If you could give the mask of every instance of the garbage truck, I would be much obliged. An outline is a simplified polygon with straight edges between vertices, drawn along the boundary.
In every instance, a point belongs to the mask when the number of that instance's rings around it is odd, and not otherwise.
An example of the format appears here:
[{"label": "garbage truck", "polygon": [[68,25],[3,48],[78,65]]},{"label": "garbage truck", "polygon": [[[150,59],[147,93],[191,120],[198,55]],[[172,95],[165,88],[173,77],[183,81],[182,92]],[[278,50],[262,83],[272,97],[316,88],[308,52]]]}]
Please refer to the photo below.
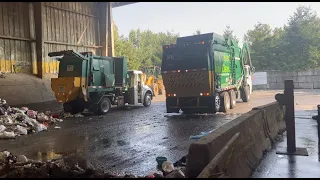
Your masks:
[{"label": "garbage truck", "polygon": [[72,50],[65,50],[67,51],[53,52],[49,53],[47,56],[56,58],[59,62],[59,69],[58,78],[51,78],[51,87],[58,102],[63,103],[64,111],[74,114],[84,111],[86,109],[97,114],[104,114],[108,113],[112,105],[123,107],[127,104],[132,105],[143,105],[147,107],[151,105],[153,94],[152,90],[142,81],[142,71],[132,70],[127,70],[127,59],[124,57],[114,57],[98,56],[94,55],[90,52],[76,52]]},{"label": "garbage truck", "polygon": [[251,63],[250,52],[247,44],[244,42],[242,48],[239,47],[237,42],[231,38],[226,39],[222,36],[214,33],[203,34],[178,38],[176,44],[163,45],[162,68],[161,66],[163,81],[166,91],[166,107],[167,113],[177,113],[181,110],[185,113],[206,113],[227,112],[231,109],[235,108],[237,98],[241,98],[243,102],[249,102],[252,91],[252,77],[254,72],[254,68]]}]

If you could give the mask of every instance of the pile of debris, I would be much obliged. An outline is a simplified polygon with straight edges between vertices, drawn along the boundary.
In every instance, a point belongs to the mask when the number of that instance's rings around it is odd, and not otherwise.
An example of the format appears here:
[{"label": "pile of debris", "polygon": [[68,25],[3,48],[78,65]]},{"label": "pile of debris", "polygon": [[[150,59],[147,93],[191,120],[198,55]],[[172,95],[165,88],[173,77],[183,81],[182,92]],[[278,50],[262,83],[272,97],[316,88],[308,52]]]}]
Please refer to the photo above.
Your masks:
[{"label": "pile of debris", "polygon": [[59,159],[52,160],[44,162],[35,160],[29,159],[23,155],[16,156],[7,151],[2,151],[0,154],[0,178],[63,178],[67,177],[72,178],[165,178],[185,178],[185,169],[186,157],[181,158],[180,160],[173,164],[169,162],[164,162],[162,166],[162,170],[151,172],[146,176],[142,177],[143,176],[127,175],[129,174],[123,175],[117,174],[94,169],[90,166],[79,163],[75,163],[73,157],[66,157]]},{"label": "pile of debris", "polygon": [[5,79],[6,77],[5,78],[5,73],[0,71],[0,78],[1,78]]},{"label": "pile of debris", "polygon": [[36,111],[30,110],[26,107],[17,108],[9,106],[6,102],[6,100],[0,99],[0,139],[9,139],[14,138],[17,136],[38,132],[48,129],[46,128],[51,124],[64,121],[61,119],[59,119],[59,115],[55,115],[48,111],[44,113],[39,113]]},{"label": "pile of debris", "polygon": [[66,178],[64,177],[73,178],[143,178],[131,175],[123,175],[123,176],[89,168],[85,170],[77,164],[70,165],[66,163],[64,159],[60,159],[43,162],[39,161],[32,160],[27,158],[23,155],[15,156],[11,154],[11,153],[7,151],[2,151],[4,152],[0,152],[0,178]]},{"label": "pile of debris", "polygon": [[186,174],[185,176],[186,170],[186,157],[188,156],[185,156],[181,158],[181,159],[174,163],[172,163],[168,161],[164,161],[161,166],[162,167],[158,167],[158,170],[153,172],[149,172],[147,176],[145,177],[150,178],[186,178]]}]

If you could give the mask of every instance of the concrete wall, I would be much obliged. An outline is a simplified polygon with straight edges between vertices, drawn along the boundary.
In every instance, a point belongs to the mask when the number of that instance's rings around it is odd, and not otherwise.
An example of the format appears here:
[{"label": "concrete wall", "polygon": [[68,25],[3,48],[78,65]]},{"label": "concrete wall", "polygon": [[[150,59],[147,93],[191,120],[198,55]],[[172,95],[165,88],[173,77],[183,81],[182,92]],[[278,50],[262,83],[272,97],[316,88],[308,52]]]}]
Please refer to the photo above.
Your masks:
[{"label": "concrete wall", "polygon": [[215,169],[216,171],[211,174],[222,172],[222,169],[226,168],[226,175],[229,175],[233,178],[248,178],[256,167],[257,167],[261,160],[265,151],[270,148],[272,143],[276,140],[277,136],[285,131],[284,108],[275,102],[267,105],[256,108],[219,128],[207,136],[191,144],[189,150],[187,161],[187,173],[188,177],[197,177],[205,167],[221,150],[235,134],[240,133],[240,134],[234,145],[234,150],[229,152],[223,156],[223,158]]},{"label": "concrete wall", "polygon": [[283,89],[284,87],[284,80],[293,80],[294,82],[294,87],[297,89],[319,89],[320,87],[320,69],[309,69],[311,70],[301,71],[286,72],[276,71],[269,71],[268,74],[268,84],[270,89]]}]

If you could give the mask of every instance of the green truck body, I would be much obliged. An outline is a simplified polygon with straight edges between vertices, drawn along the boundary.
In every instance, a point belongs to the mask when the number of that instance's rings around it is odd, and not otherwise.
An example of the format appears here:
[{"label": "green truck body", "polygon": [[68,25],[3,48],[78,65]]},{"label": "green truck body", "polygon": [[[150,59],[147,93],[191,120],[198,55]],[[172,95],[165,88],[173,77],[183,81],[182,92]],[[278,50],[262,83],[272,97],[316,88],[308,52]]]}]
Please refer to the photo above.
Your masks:
[{"label": "green truck body", "polygon": [[168,45],[163,46],[162,68],[162,73],[165,89],[166,87],[166,97],[167,113],[178,112],[181,108],[184,113],[197,112],[210,112],[227,111],[235,106],[236,98],[240,97],[246,102],[249,100],[252,89],[252,83],[251,78],[253,74],[253,68],[251,64],[250,53],[247,45],[244,43],[242,48],[239,48],[237,42],[232,39],[224,39],[224,37],[214,33],[203,34],[178,38],[176,44]]},{"label": "green truck body", "polygon": [[[51,57],[55,57],[60,56],[59,61],[59,71],[58,78],[52,78],[52,87],[58,101],[63,103],[65,111],[75,113],[81,112],[85,109],[87,109],[98,114],[104,114],[108,112],[112,105],[123,106],[127,103],[133,105],[139,104],[140,103],[149,106],[152,98],[152,91],[149,87],[144,85],[141,79],[142,71],[128,71],[127,66],[127,59],[124,57],[112,57],[98,56],[94,55],[90,52],[84,52],[80,53],[70,50],[66,51],[54,52],[47,54]],[[62,88],[63,92],[59,92]]]}]

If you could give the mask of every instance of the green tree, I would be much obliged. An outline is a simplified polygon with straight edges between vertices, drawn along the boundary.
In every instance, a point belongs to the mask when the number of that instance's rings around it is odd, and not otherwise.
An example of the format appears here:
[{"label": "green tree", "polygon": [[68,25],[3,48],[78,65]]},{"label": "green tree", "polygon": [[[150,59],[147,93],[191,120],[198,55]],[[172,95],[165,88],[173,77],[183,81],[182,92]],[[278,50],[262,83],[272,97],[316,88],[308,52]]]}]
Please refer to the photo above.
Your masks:
[{"label": "green tree", "polygon": [[195,33],[192,34],[195,35],[200,35],[201,34],[201,30],[199,29],[197,29]]},{"label": "green tree", "polygon": [[237,42],[239,42],[239,39],[234,35],[233,34],[234,31],[232,30],[231,29],[229,25],[227,25],[225,30],[224,31],[223,35],[225,39],[227,39],[231,38],[235,40]]},{"label": "green tree", "polygon": [[277,28],[273,29],[267,24],[258,23],[254,27],[254,29],[248,31],[244,37],[244,40],[248,42],[250,46],[252,54],[251,55],[254,66],[259,70],[301,70],[311,68],[319,67],[320,59],[320,20],[316,13],[309,7],[299,6],[294,13],[289,19],[288,23],[282,28]]},{"label": "green tree", "polygon": [[123,36],[119,36],[116,26],[114,32],[115,36],[115,48],[116,56],[126,56],[128,59],[128,69],[139,69],[145,66],[154,66],[152,65],[160,66],[162,57],[162,46],[164,45],[171,44],[175,43],[178,36],[180,35],[169,31],[165,33],[164,32],[156,33],[149,30],[143,31],[139,29],[135,30],[131,30],[127,38]]}]

